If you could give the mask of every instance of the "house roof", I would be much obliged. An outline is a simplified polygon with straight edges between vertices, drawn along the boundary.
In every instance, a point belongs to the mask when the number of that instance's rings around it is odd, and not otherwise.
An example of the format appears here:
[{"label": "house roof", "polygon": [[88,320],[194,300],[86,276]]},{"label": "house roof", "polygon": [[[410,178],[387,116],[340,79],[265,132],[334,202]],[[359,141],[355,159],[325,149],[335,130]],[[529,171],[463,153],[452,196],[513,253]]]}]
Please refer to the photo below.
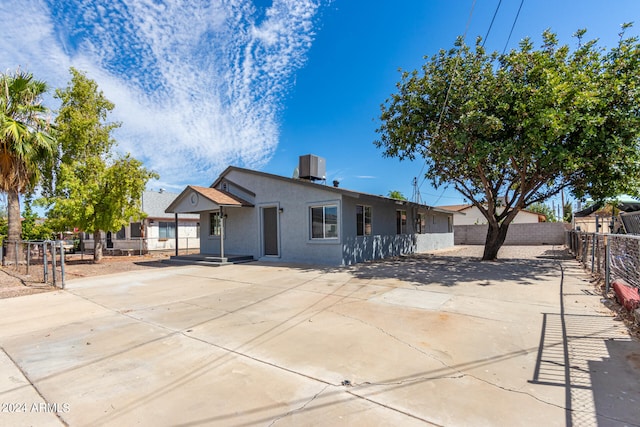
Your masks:
[{"label": "house roof", "polygon": [[[161,190],[163,191],[147,191],[143,192],[142,201],[142,211],[145,212],[148,218],[174,218],[165,212],[166,209],[179,194]],[[181,215],[181,219],[199,219],[199,215],[189,214]]]},{"label": "house roof", "polygon": [[586,217],[596,212],[607,205],[614,206],[620,210],[626,212],[634,212],[640,210],[640,199],[627,195],[621,195],[614,198],[608,199],[604,201],[597,202],[580,211],[574,213],[574,217]]},{"label": "house roof", "polygon": [[228,166],[212,184],[211,187],[217,187],[231,171],[238,171],[242,172],[270,178],[298,185],[307,186],[352,197],[357,198],[371,198],[384,200],[388,202],[391,201],[399,205],[422,207],[437,212],[453,214],[458,213],[451,210],[415,203],[405,200],[392,199],[387,197],[360,192],[339,187],[329,186],[297,178],[290,178],[259,171],[232,166]]},{"label": "house roof", "polygon": [[[458,212],[464,214],[462,211],[467,211],[465,210],[470,209],[475,205],[469,204],[465,204],[467,205],[440,205],[439,207],[443,209],[447,209]],[[547,217],[545,214],[543,214],[536,212],[531,211],[527,209],[520,209],[520,212],[523,212],[528,213],[534,215],[538,215],[538,218],[541,218],[546,221]]]},{"label": "house roof", "polygon": [[[183,202],[189,193],[192,197],[196,197],[193,203],[197,203],[198,195],[210,202],[209,208],[214,207],[244,207],[242,206],[252,207],[252,204],[228,192],[212,188],[189,185],[166,207],[165,212],[169,213],[179,211],[177,212],[184,211],[184,206],[180,207]],[[201,206],[194,211],[198,211],[202,210],[202,204],[198,205]],[[199,214],[191,214],[199,217]],[[195,210],[188,210],[192,212]]]},{"label": "house roof", "polygon": [[462,211],[473,206],[474,205],[468,204],[462,204],[460,205],[441,205],[439,206],[440,208],[458,212]]},{"label": "house roof", "polygon": [[207,187],[193,186],[191,185],[186,188],[192,190],[213,202],[218,205],[227,207],[232,206],[236,206],[240,207],[243,206],[252,207],[252,204],[228,192],[223,191],[215,188]]}]

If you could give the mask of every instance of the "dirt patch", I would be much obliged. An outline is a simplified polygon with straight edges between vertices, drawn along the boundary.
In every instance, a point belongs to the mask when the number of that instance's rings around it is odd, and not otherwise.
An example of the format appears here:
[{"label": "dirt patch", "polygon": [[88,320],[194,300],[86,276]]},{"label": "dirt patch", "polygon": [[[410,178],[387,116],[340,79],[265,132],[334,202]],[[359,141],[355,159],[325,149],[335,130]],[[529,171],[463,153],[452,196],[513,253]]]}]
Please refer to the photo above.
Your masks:
[{"label": "dirt patch", "polygon": [[[161,261],[169,258],[169,254],[155,254],[139,256],[105,256],[100,263],[94,263],[90,256],[68,255],[65,260],[65,277],[67,281],[76,278],[97,276],[144,269],[169,267]],[[49,277],[48,284],[44,283],[44,271],[42,265],[32,265],[27,273],[26,266],[16,268],[9,266],[0,268],[0,299],[53,291],[60,288],[61,269],[59,265],[56,270],[57,287],[52,286],[52,271],[48,271]]]}]

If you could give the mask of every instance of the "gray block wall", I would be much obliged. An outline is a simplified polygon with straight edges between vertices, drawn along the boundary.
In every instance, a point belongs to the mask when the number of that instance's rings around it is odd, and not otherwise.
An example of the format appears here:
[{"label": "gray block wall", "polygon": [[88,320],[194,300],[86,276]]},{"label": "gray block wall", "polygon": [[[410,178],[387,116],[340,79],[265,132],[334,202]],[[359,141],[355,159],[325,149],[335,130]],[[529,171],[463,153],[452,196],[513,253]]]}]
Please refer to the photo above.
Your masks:
[{"label": "gray block wall", "polygon": [[[505,245],[563,245],[565,242],[565,232],[570,224],[558,223],[534,223],[530,224],[510,224]],[[485,244],[488,225],[456,225],[454,228],[454,241],[456,245],[483,245]]]}]

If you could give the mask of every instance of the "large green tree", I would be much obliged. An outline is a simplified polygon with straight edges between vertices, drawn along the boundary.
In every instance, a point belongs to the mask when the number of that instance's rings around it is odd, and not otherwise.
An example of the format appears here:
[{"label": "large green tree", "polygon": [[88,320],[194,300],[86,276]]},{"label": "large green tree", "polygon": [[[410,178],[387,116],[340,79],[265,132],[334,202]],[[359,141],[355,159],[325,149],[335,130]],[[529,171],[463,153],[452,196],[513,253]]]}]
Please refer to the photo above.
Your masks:
[{"label": "large green tree", "polygon": [[118,230],[132,219],[142,217],[141,204],[142,193],[149,179],[158,176],[143,167],[141,162],[128,155],[121,156],[114,153],[116,143],[111,134],[120,124],[106,121],[114,106],[105,96],[94,81],[78,70],[71,68],[72,79],[67,87],[56,91],[56,98],[60,99],[61,105],[55,123],[59,145],[43,189],[44,201],[50,208],[48,215],[60,226],[75,228],[94,234],[94,262],[102,259],[102,232]]},{"label": "large green tree", "polygon": [[547,222],[556,222],[557,220],[556,215],[553,209],[546,204],[541,202],[530,204],[527,208],[528,211],[540,214],[545,215]]},{"label": "large green tree", "polygon": [[436,186],[450,184],[478,208],[489,222],[483,260],[494,260],[504,242],[509,225],[521,209],[544,200],[566,188],[578,197],[588,194],[597,199],[620,193],[638,194],[640,177],[640,80],[640,50],[637,37],[625,37],[623,29],[617,46],[608,51],[598,46],[596,41],[584,42],[584,30],[576,33],[578,45],[574,50],[559,44],[556,35],[548,31],[543,34],[543,45],[537,50],[529,39],[522,40],[518,48],[502,55],[485,52],[479,39],[473,49],[459,39],[451,50],[442,50],[426,61],[420,71],[404,72],[395,93],[383,104],[377,146],[384,149],[384,155],[404,159],[423,158],[426,163],[426,177]]},{"label": "large green tree", "polygon": [[[8,223],[7,241],[13,242],[20,241],[21,229],[19,195],[32,190],[38,182],[43,164],[51,157],[54,141],[49,133],[48,110],[42,103],[42,98],[48,89],[46,83],[35,79],[32,74],[18,69],[15,73],[0,74],[0,190],[7,193]],[[15,245],[8,245],[7,259],[15,259],[13,252]]]}]

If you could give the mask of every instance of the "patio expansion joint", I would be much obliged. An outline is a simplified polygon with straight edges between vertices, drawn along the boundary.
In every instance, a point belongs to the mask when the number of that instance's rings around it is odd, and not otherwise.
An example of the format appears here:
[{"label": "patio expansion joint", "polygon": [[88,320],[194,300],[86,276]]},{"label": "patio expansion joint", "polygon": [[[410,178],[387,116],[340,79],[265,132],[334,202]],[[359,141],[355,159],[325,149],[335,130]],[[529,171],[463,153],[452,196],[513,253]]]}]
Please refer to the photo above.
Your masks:
[{"label": "patio expansion joint", "polygon": [[346,386],[343,384],[335,384],[317,377],[312,376],[296,370],[291,369],[269,361],[261,359],[246,353],[213,343],[203,339],[185,334],[182,330],[180,333],[185,336],[215,347],[219,349],[277,369],[321,383],[325,385],[322,389],[301,406],[288,412],[282,416],[274,419],[270,425],[274,425],[278,421],[289,415],[302,410],[321,395],[329,387],[345,389],[346,392],[356,398],[367,401],[378,406],[400,413],[407,416],[427,423],[436,426],[438,425],[405,411],[386,404],[381,402],[378,402],[366,396],[363,396],[344,388],[353,386],[352,385]]},{"label": "patio expansion joint", "polygon": [[393,334],[378,326],[365,321],[361,319],[331,310],[328,310],[333,313],[362,323],[376,329],[395,340],[420,353],[440,363],[445,368],[451,370],[452,374],[448,375],[428,376],[387,383],[365,382],[354,384],[354,386],[363,385],[377,385],[381,386],[390,385],[401,385],[414,382],[419,382],[428,379],[432,380],[443,379],[452,379],[456,380],[468,377],[484,383],[491,386],[507,392],[526,395],[542,403],[562,409],[566,409],[564,406],[555,404],[541,399],[534,395],[528,392],[516,389],[505,387],[456,368],[448,364],[436,356],[427,352],[399,338]]},{"label": "patio expansion joint", "polygon": [[[42,400],[49,406],[50,403],[45,397],[37,386],[22,369],[5,349],[0,345],[0,351],[2,351],[24,378]],[[53,411],[54,414],[58,419],[65,427],[70,425],[62,418],[61,414],[57,411]]]},{"label": "patio expansion joint", "polygon": [[350,316],[344,313],[333,311],[335,310],[328,310],[336,315],[357,321],[372,328],[376,329],[384,334],[408,347],[440,363],[443,367],[452,368],[442,360],[434,355],[427,352],[403,340],[379,326],[375,325],[360,318],[356,317]]}]

